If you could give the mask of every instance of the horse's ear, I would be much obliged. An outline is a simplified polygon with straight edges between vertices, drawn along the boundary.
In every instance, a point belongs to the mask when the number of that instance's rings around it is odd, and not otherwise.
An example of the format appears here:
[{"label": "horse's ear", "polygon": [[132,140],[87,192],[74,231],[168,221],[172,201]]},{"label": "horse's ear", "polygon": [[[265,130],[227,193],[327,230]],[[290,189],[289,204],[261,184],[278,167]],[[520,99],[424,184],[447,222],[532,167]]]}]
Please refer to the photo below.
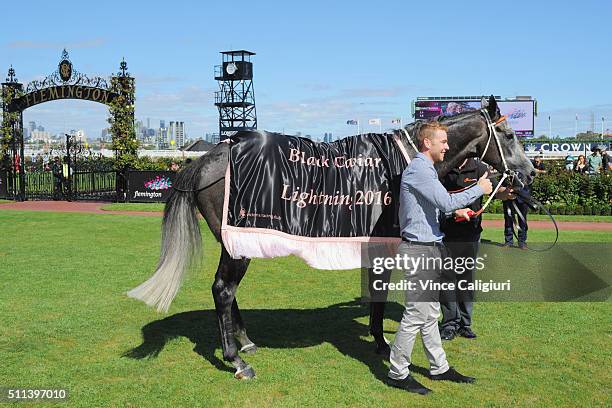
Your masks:
[{"label": "horse's ear", "polygon": [[494,96],[492,94],[489,98],[486,108],[492,120],[496,120],[500,115],[500,113],[499,108]]},{"label": "horse's ear", "polygon": [[486,98],[486,97],[483,96],[481,99],[481,109],[483,109],[487,108],[488,104],[488,102]]}]

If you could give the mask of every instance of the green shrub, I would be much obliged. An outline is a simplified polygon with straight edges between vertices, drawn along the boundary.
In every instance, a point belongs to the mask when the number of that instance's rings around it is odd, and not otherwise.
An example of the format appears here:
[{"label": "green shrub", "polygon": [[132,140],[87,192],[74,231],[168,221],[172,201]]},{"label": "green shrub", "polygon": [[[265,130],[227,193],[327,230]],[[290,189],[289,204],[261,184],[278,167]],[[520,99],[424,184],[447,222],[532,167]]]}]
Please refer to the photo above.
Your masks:
[{"label": "green shrub", "polygon": [[574,215],[583,215],[584,211],[582,206],[581,205],[577,205],[574,210]]},{"label": "green shrub", "polygon": [[595,204],[609,206],[612,198],[612,176],[607,174],[603,175],[583,175],[554,168],[551,168],[551,172],[545,174],[541,174],[536,177],[531,187],[533,197],[545,204],[554,204],[563,205],[569,208],[579,204],[585,207],[589,207]]}]

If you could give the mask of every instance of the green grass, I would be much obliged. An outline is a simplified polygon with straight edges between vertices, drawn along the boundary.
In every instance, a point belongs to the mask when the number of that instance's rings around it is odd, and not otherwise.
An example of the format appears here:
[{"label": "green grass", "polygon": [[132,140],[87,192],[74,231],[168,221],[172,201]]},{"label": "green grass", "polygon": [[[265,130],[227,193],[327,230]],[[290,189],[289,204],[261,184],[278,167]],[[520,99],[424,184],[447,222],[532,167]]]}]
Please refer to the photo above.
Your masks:
[{"label": "green grass", "polygon": [[[160,235],[160,218],[83,214],[0,211],[0,317],[0,386],[31,387],[67,387],[71,394],[68,406],[90,407],[269,406],[408,406],[429,407],[478,406],[497,407],[520,406],[610,406],[609,389],[612,378],[605,362],[611,360],[610,344],[612,307],[610,303],[476,303],[474,315],[478,340],[458,339],[444,345],[450,362],[460,370],[479,379],[475,385],[435,383],[417,374],[417,378],[436,392],[425,398],[389,388],[382,382],[389,365],[373,354],[372,340],[367,334],[367,308],[354,302],[359,293],[359,272],[313,270],[295,257],[253,260],[237,294],[251,338],[260,346],[258,353],[244,357],[259,374],[253,382],[234,381],[231,370],[223,363],[210,288],[220,249],[207,229],[203,229],[205,258],[201,272],[190,276],[167,314],[159,314],[137,301],[127,298],[123,293],[149,278],[157,263]],[[159,342],[160,354],[155,358],[140,360],[121,357],[123,353],[141,344],[141,329],[146,326],[163,341],[165,335],[174,339]],[[562,234],[563,241],[612,242],[611,234],[586,231],[567,231]],[[392,303],[384,328],[392,340],[403,308]],[[427,367],[421,344],[417,342],[413,355],[416,365]],[[500,229],[488,229],[483,237],[498,240],[503,236]],[[530,240],[548,240],[547,231],[532,231]]]},{"label": "green grass", "polygon": [[[565,221],[584,222],[604,222],[608,223],[612,222],[612,216],[604,216],[582,215],[553,215],[555,220],[565,222]],[[484,219],[493,220],[501,220],[505,219],[503,214],[486,213],[482,215]],[[528,220],[542,220],[547,221],[551,219],[547,215],[539,214],[528,214]]]},{"label": "green grass", "polygon": [[111,203],[113,204],[108,204],[101,207],[102,210],[111,211],[138,211],[159,212],[164,210],[164,203]]},{"label": "green grass", "polygon": [[13,203],[14,201],[12,200],[0,199],[0,204],[9,203]]}]

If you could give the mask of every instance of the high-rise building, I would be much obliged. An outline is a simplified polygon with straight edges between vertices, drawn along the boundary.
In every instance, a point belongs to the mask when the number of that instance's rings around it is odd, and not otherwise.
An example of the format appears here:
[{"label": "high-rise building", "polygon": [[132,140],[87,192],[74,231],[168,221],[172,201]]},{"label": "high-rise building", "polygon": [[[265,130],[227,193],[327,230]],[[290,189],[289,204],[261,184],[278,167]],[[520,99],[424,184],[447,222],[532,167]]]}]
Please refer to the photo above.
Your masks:
[{"label": "high-rise building", "polygon": [[33,130],[37,130],[36,122],[34,121],[30,121],[28,125],[28,128],[30,132],[35,131]]},{"label": "high-rise building", "polygon": [[174,120],[169,122],[168,131],[168,140],[171,148],[175,149],[178,147],[177,146],[175,138],[175,124]]},{"label": "high-rise building", "polygon": [[156,138],[156,142],[157,148],[161,150],[168,149],[169,145],[168,132],[168,128],[165,127],[165,121],[160,121],[160,127],[157,132]]},{"label": "high-rise building", "polygon": [[178,121],[170,121],[168,129],[168,137],[170,141],[174,141],[173,147],[177,149],[185,145],[184,122]]},{"label": "high-rise building", "polygon": [[134,123],[134,127],[136,138],[137,140],[142,141],[143,141],[143,122],[139,120],[136,120]]},{"label": "high-rise building", "polygon": [[51,137],[50,132],[40,131],[37,129],[33,131],[32,130],[31,135],[32,141],[35,142],[40,141],[46,143],[50,143],[51,141]]},{"label": "high-rise building", "polygon": [[111,141],[110,129],[106,128],[101,130],[100,140],[104,142]]}]

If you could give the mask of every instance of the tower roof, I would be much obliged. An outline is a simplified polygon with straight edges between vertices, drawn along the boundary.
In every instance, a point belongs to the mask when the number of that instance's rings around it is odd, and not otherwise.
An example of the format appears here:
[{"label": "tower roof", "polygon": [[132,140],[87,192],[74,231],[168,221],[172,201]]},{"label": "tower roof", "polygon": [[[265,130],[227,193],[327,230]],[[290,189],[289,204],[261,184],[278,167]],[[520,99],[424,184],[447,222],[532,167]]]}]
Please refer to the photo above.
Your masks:
[{"label": "tower roof", "polygon": [[221,54],[230,55],[252,55],[256,55],[255,53],[250,51],[244,50],[234,50],[230,51],[226,51],[220,52]]}]

